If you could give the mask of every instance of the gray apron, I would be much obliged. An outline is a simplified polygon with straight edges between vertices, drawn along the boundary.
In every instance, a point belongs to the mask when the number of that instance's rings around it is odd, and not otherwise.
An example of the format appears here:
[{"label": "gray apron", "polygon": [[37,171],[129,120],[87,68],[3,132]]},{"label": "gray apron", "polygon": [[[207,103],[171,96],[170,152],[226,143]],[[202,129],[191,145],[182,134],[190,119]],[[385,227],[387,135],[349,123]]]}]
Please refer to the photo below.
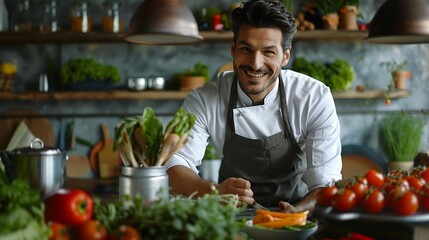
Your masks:
[{"label": "gray apron", "polygon": [[272,207],[277,206],[280,200],[293,203],[301,199],[308,191],[307,185],[301,180],[303,173],[306,169],[307,165],[304,154],[301,150],[293,135],[288,119],[283,82],[279,74],[279,87],[281,102],[281,111],[284,127],[283,131],[268,137],[261,139],[250,139],[237,135],[235,131],[234,124],[233,109],[236,107],[238,95],[237,88],[237,77],[235,77],[232,86],[228,107],[226,127],[226,135],[223,150],[224,159],[223,157],[219,173],[219,183],[230,177],[240,177],[251,181],[251,188],[254,193],[254,199],[262,205]]}]

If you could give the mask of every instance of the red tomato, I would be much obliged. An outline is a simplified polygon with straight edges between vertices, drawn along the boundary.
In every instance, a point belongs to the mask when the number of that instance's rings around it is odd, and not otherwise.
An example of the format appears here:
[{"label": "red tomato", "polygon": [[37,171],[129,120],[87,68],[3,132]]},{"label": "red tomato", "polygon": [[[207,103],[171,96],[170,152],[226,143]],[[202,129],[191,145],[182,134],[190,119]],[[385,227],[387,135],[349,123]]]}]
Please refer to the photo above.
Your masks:
[{"label": "red tomato", "polygon": [[425,211],[429,211],[429,185],[427,184],[426,184],[422,187],[421,192],[419,198],[419,204],[423,209]]},{"label": "red tomato", "polygon": [[417,196],[411,191],[407,191],[403,195],[396,197],[393,203],[393,211],[397,214],[405,216],[414,214],[418,209],[419,205]]},{"label": "red tomato", "polygon": [[422,178],[414,176],[407,176],[406,179],[410,186],[411,190],[415,191],[419,191],[425,185],[426,181]]},{"label": "red tomato", "polygon": [[384,175],[380,172],[374,169],[371,169],[366,172],[365,176],[368,182],[368,184],[373,186],[377,188],[381,188],[384,184]]},{"label": "red tomato", "polygon": [[420,172],[420,174],[421,178],[425,180],[425,181],[429,183],[429,168],[426,168],[426,169]]},{"label": "red tomato", "polygon": [[320,190],[317,197],[317,203],[322,206],[330,206],[336,193],[338,192],[338,188],[334,185],[333,186],[325,187]]},{"label": "red tomato", "polygon": [[45,200],[45,217],[46,221],[55,221],[67,225],[76,225],[81,224],[91,219],[93,215],[93,209],[94,205],[92,197],[83,190],[75,189],[60,189]]},{"label": "red tomato", "polygon": [[95,240],[102,240],[107,239],[108,236],[107,229],[100,221],[96,220],[89,220],[75,227],[75,231],[76,239]]},{"label": "red tomato", "polygon": [[349,210],[356,206],[357,202],[357,198],[355,193],[352,190],[348,189],[342,189],[338,191],[338,192],[334,197],[332,204],[333,211],[334,210],[340,212],[344,212]]},{"label": "red tomato", "polygon": [[109,239],[110,240],[140,240],[142,239],[140,234],[134,227],[127,225],[121,225],[113,232]]},{"label": "red tomato", "polygon": [[368,182],[366,178],[364,177],[358,177],[360,178],[355,178],[347,188],[351,190],[355,193],[359,204],[359,200],[368,189]]},{"label": "red tomato", "polygon": [[49,240],[68,240],[72,239],[70,237],[69,228],[63,224],[56,222],[49,221],[47,224],[51,231],[50,237]]},{"label": "red tomato", "polygon": [[410,190],[409,183],[403,178],[399,179],[395,179],[387,178],[386,181],[384,188],[383,186],[383,191],[385,195],[386,199],[386,206],[388,207],[392,207],[393,209],[393,206],[395,199],[401,196],[406,192]]},{"label": "red tomato", "polygon": [[384,208],[385,204],[385,198],[382,192],[377,189],[371,189],[370,191],[366,193],[362,196],[360,204],[362,208],[365,212],[373,213],[377,213],[381,212]]}]

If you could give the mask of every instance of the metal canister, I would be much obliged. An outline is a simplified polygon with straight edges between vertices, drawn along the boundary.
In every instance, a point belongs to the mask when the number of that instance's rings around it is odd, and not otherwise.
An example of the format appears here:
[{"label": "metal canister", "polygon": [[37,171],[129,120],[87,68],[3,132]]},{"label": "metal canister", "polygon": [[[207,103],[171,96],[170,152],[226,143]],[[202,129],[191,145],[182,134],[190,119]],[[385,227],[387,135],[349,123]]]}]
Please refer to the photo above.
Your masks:
[{"label": "metal canister", "polygon": [[121,174],[119,178],[119,196],[121,200],[125,195],[134,197],[138,195],[142,197],[145,202],[149,202],[161,199],[168,199],[169,195],[168,175],[167,175],[165,166],[144,168],[128,167],[121,167]]}]

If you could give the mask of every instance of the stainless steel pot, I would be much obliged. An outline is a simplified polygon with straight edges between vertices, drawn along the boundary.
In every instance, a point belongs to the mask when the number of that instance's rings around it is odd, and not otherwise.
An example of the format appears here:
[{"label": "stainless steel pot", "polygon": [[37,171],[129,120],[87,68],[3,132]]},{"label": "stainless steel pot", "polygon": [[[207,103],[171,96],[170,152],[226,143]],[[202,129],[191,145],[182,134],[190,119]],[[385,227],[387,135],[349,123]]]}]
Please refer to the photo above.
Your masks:
[{"label": "stainless steel pot", "polygon": [[28,180],[31,187],[39,189],[41,194],[42,198],[47,198],[55,191],[63,186],[66,175],[66,165],[68,158],[68,156],[66,152],[59,149],[44,147],[43,141],[37,138],[36,138],[31,142],[29,147],[19,148],[13,150],[9,152],[8,151],[0,152],[0,158],[5,167],[6,173],[10,180],[19,179]]}]

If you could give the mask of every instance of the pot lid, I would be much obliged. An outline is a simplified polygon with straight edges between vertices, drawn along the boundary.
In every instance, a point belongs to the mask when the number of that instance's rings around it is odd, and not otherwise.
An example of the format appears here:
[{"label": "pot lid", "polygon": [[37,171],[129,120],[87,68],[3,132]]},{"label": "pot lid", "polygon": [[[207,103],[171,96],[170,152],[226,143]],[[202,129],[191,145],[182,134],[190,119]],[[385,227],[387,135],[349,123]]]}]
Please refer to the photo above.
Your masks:
[{"label": "pot lid", "polygon": [[38,138],[34,138],[31,143],[29,147],[18,148],[13,150],[12,153],[14,155],[56,155],[64,153],[59,149],[50,147],[45,147],[43,141]]}]

